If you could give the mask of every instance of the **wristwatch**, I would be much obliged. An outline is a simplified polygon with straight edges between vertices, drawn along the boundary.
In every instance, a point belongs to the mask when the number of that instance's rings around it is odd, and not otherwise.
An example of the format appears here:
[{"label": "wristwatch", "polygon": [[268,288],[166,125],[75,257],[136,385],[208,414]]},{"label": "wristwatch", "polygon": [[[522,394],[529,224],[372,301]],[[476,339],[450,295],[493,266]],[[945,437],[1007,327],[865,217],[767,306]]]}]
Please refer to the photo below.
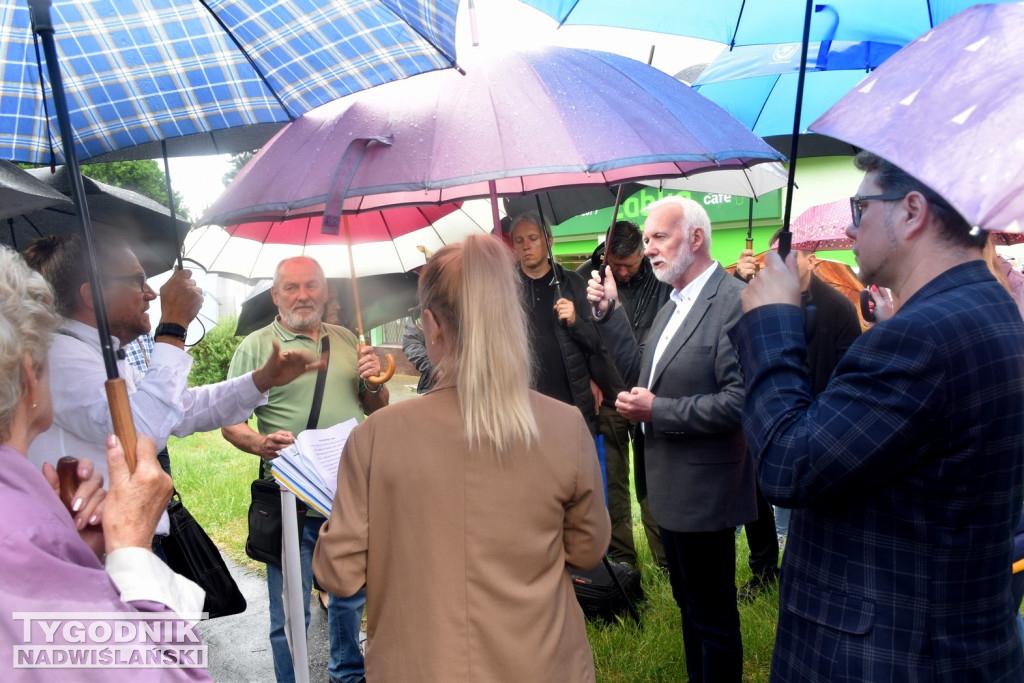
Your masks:
[{"label": "wristwatch", "polygon": [[178,339],[183,343],[185,342],[187,334],[187,329],[179,324],[173,323],[160,323],[156,328],[154,334],[154,338],[165,335],[174,337]]}]

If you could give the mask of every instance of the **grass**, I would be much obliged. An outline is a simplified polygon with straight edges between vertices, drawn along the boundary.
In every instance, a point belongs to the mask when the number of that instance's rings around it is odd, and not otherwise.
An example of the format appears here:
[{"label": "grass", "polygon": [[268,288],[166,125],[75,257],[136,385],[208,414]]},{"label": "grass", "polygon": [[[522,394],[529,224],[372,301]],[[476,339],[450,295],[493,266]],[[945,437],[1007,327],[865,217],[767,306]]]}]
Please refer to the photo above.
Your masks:
[{"label": "grass", "polygon": [[[685,670],[679,610],[675,604],[667,577],[662,574],[652,559],[639,520],[639,510],[634,501],[634,535],[647,603],[641,629],[629,617],[614,624],[588,624],[588,636],[594,652],[598,682],[605,683],[681,681]],[[172,437],[168,445],[176,486],[188,508],[208,533],[230,558],[244,567],[263,574],[265,565],[249,560],[244,552],[251,481],[257,476],[257,457],[236,450],[215,431],[180,439]],[[753,604],[739,606],[745,659],[744,679],[753,682],[767,681],[777,615],[777,594],[773,592],[758,598]],[[737,586],[743,585],[751,576],[747,563],[748,550],[744,533],[737,540]]]},{"label": "grass", "polygon": [[[660,571],[652,557],[639,518],[639,507],[633,498],[634,537],[638,565],[642,572],[646,603],[640,629],[629,616],[614,624],[588,623],[588,637],[594,653],[598,683],[623,683],[637,681],[655,683],[685,680],[685,662],[682,642],[681,619],[667,576]],[[744,654],[744,680],[757,683],[768,680],[778,612],[778,594],[774,587],[752,603],[739,605]],[[736,542],[737,559],[736,572],[736,586],[742,586],[752,575],[747,563],[749,552],[745,536],[741,532]]]},{"label": "grass", "polygon": [[171,437],[168,444],[175,485],[186,507],[227,556],[242,566],[265,574],[264,564],[250,560],[245,554],[244,547],[248,529],[247,516],[250,499],[250,485],[258,473],[258,456],[237,450],[223,439],[219,431],[213,431],[182,438]]}]

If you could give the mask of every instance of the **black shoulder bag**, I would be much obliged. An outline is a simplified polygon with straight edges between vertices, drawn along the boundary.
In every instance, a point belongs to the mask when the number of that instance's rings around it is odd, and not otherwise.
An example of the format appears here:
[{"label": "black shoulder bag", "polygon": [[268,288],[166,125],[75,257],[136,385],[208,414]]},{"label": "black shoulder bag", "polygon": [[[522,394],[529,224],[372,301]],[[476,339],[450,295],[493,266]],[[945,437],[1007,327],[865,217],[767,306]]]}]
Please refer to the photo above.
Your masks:
[{"label": "black shoulder bag", "polygon": [[169,567],[177,573],[191,580],[202,588],[206,593],[203,610],[212,618],[237,614],[245,611],[247,604],[217,547],[183,504],[179,493],[175,490],[167,508],[170,524],[170,534],[160,541]]},{"label": "black shoulder bag", "polygon": [[[280,487],[274,479],[263,478],[267,472],[267,462],[261,458],[260,462],[259,477],[251,483],[251,502],[248,513],[248,525],[249,531],[245,548],[246,553],[249,558],[281,568],[282,536],[282,519]],[[324,362],[324,367],[318,372],[311,409],[306,429],[315,429],[318,423],[330,354],[329,339],[325,334],[322,340],[321,358]],[[297,523],[300,536],[304,526],[307,508],[302,502],[296,501]]]}]

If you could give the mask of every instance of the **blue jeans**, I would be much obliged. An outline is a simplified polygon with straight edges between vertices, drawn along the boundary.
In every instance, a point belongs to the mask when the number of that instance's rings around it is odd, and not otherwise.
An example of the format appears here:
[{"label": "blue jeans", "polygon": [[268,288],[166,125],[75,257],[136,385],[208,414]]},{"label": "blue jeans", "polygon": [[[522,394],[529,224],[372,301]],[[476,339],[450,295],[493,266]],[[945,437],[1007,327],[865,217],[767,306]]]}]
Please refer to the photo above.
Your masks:
[{"label": "blue jeans", "polygon": [[787,536],[788,534],[791,511],[792,510],[775,506],[774,510],[775,514],[775,520],[776,534],[780,536]]},{"label": "blue jeans", "polygon": [[[359,648],[359,634],[365,598],[365,588],[350,598],[329,597],[328,621],[330,648],[329,671],[332,681],[339,683],[354,683],[364,677],[363,658]],[[270,607],[270,639],[276,678],[279,683],[294,683],[293,665],[284,628],[285,620],[282,594],[283,590],[283,575],[279,568],[267,564],[267,579]],[[324,517],[306,517],[300,543],[300,558],[305,625],[308,630],[310,616],[310,596],[312,588],[312,555]]]}]

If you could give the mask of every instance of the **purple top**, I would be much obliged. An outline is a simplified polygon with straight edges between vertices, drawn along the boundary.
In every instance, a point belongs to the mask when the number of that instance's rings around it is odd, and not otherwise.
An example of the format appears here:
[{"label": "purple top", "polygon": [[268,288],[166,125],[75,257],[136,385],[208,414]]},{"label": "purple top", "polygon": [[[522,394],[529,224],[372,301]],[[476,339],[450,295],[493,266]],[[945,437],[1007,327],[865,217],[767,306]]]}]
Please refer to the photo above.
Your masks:
[{"label": "purple top", "polygon": [[[81,657],[82,667],[72,667],[74,680],[120,681],[187,680],[209,680],[204,649],[199,668],[144,668],[147,657],[161,648],[164,661],[174,652],[194,651],[203,648],[186,624],[164,604],[149,600],[121,601],[121,592],[111,576],[117,576],[124,592],[148,592],[139,585],[147,579],[149,550],[130,548],[111,553],[106,570],[89,547],[80,539],[71,517],[38,469],[17,451],[0,444],[0,594],[0,675],[6,680],[67,680],[71,672],[64,657]],[[157,640],[139,633],[129,639],[106,632],[106,624],[115,632],[127,622],[135,626],[144,623],[130,613],[146,613],[150,624],[161,626]],[[89,664],[109,664],[113,661],[127,664],[127,668],[91,668]],[[46,629],[59,620],[61,624],[48,639]],[[182,634],[168,637],[166,623]],[[126,568],[141,575],[120,577]],[[85,634],[90,625],[95,625],[94,638]],[[151,576],[165,585],[175,580]],[[43,618],[25,613],[53,612]],[[196,662],[194,656],[183,661]],[[55,668],[62,660],[64,668]],[[105,619],[95,619],[104,612]]]}]

